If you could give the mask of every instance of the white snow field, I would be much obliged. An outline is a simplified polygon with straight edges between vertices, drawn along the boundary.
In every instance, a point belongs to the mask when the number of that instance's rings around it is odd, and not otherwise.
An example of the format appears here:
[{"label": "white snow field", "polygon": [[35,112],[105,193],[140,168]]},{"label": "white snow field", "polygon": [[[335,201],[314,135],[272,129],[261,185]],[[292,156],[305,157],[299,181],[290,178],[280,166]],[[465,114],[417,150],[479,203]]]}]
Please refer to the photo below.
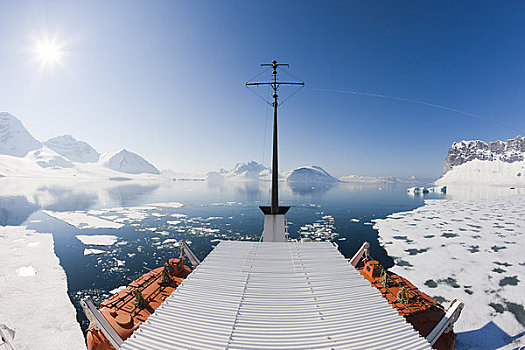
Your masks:
[{"label": "white snow field", "polygon": [[525,194],[487,199],[466,199],[426,200],[424,206],[409,212],[395,213],[384,219],[375,220],[381,242],[396,264],[391,270],[405,277],[426,293],[434,297],[446,307],[456,298],[466,303],[454,330],[458,333],[457,349],[512,349],[525,345],[525,209]]},{"label": "white snow field", "polygon": [[76,318],[76,312],[67,294],[67,285],[65,272],[59,264],[59,259],[55,256],[53,238],[51,234],[38,233],[19,226],[0,226],[0,323],[4,323],[16,331],[13,343],[17,350],[39,349],[40,350],[73,349],[77,350],[86,349],[84,338]]},{"label": "white snow field", "polygon": [[467,184],[479,184],[507,186],[521,186],[525,185],[525,161],[517,161],[512,163],[504,162],[498,159],[489,161],[485,160],[474,159],[463,164],[455,166],[434,183],[438,185]]}]

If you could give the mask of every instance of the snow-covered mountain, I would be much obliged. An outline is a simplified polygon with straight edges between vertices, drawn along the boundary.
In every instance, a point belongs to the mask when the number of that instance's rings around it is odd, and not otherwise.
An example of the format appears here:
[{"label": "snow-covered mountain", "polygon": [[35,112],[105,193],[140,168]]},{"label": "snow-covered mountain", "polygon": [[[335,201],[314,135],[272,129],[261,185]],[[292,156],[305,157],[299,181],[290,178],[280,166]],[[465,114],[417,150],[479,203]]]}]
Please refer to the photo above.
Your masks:
[{"label": "snow-covered mountain", "polygon": [[441,178],[435,182],[438,184],[450,184],[457,183],[507,185],[521,184],[525,184],[525,137],[517,136],[516,138],[507,140],[506,142],[498,141],[487,143],[479,140],[471,141],[462,141],[453,144],[449,151],[445,160],[443,174]]},{"label": "snow-covered mountain", "polygon": [[11,114],[2,111],[0,115],[0,176],[18,176],[69,178],[73,177],[80,178],[114,178],[119,177],[121,173],[133,174],[135,178],[140,174],[140,178],[161,174],[156,168],[137,154],[124,150],[111,154],[105,155],[101,160],[99,153],[85,142],[79,141],[69,135],[56,137],[49,140],[42,144],[31,135],[17,118]]},{"label": "snow-covered mountain", "polygon": [[120,151],[113,153],[105,154],[100,157],[99,164],[107,168],[121,172],[132,174],[150,173],[151,174],[160,174],[160,171],[150,163],[143,158],[137,154],[129,151],[125,149],[121,149]]},{"label": "snow-covered mountain", "polygon": [[32,161],[42,168],[73,168],[75,165],[70,161],[66,159],[52,150],[44,146],[42,148],[29,152],[25,158]]},{"label": "snow-covered mountain", "polygon": [[238,176],[246,178],[256,178],[260,176],[261,172],[267,169],[265,166],[255,161],[251,161],[247,163],[237,163],[235,167],[230,172],[225,175],[230,176]]},{"label": "snow-covered mountain", "polygon": [[269,170],[263,165],[255,161],[251,161],[246,163],[242,162],[236,164],[234,168],[230,170],[221,169],[218,171],[212,171],[207,174],[205,178],[209,181],[218,181],[226,179],[235,180],[265,180],[269,175]]},{"label": "snow-covered mountain", "polygon": [[11,114],[6,112],[0,112],[0,154],[18,157],[23,157],[30,151],[41,148],[42,144],[31,135],[22,124],[21,121]]},{"label": "snow-covered mountain", "polygon": [[283,174],[287,182],[318,183],[332,183],[339,182],[339,180],[331,175],[319,166],[303,166],[290,171]]},{"label": "snow-covered mountain", "polygon": [[350,175],[339,177],[339,180],[343,182],[354,183],[370,184],[385,183],[393,184],[398,183],[418,183],[422,181],[414,176],[407,178],[399,178],[391,176],[377,176],[379,177],[372,176]]},{"label": "snow-covered mountain", "polygon": [[352,175],[349,175],[345,176],[339,177],[339,180],[343,182],[358,183],[397,183],[399,182],[397,178],[393,177],[374,177],[370,176]]},{"label": "snow-covered mountain", "polygon": [[92,147],[88,143],[81,141],[76,140],[75,138],[70,135],[64,135],[62,136],[58,136],[48,140],[49,141],[44,142],[44,145],[71,161],[81,163],[93,163],[99,161],[100,154]]}]

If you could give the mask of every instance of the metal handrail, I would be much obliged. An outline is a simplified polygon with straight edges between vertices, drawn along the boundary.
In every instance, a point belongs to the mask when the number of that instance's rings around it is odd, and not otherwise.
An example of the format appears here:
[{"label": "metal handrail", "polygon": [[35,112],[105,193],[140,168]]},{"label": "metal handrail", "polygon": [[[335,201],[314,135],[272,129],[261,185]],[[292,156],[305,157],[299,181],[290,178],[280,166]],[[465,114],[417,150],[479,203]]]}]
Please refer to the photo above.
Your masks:
[{"label": "metal handrail", "polygon": [[8,350],[15,350],[15,348],[12,342],[11,341],[14,336],[15,332],[3,324],[0,324],[0,338],[2,342],[0,346],[3,345],[5,346],[1,348],[4,348]]},{"label": "metal handrail", "polygon": [[101,330],[104,335],[115,349],[119,349],[123,342],[122,338],[118,334],[111,326],[96,307],[91,297],[89,296],[80,301],[80,303],[88,320],[98,329]]}]

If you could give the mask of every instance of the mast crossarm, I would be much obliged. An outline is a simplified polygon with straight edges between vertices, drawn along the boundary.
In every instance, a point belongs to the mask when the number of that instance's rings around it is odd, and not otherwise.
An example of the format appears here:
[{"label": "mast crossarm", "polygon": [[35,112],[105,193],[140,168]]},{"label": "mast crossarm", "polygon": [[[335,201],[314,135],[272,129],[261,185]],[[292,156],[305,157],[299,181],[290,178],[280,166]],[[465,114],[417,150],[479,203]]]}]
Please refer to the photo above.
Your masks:
[{"label": "mast crossarm", "polygon": [[246,83],[246,86],[250,86],[267,85],[275,85],[273,84],[282,85],[300,85],[304,86],[305,85],[304,82],[257,82],[253,83]]},{"label": "mast crossarm", "polygon": [[274,62],[276,63],[264,63],[260,65],[263,66],[272,66],[272,68],[275,64],[276,67],[280,66],[284,66],[289,67],[289,64],[280,63]]}]

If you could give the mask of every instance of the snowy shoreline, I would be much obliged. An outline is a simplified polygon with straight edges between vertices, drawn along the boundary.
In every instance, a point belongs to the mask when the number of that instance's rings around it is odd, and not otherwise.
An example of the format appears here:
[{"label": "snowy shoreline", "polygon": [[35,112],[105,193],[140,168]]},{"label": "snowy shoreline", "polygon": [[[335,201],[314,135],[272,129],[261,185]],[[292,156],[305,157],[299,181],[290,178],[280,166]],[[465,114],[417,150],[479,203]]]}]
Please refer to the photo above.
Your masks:
[{"label": "snowy shoreline", "polygon": [[20,226],[0,226],[0,323],[4,323],[16,332],[13,343],[17,350],[34,349],[51,350],[58,349],[86,349],[84,338],[76,318],[76,311],[67,293],[67,284],[66,275],[59,262],[54,252],[53,234],[45,233],[38,233]]},{"label": "snowy shoreline", "polygon": [[412,211],[391,214],[385,219],[375,220],[375,228],[379,230],[380,242],[394,259],[396,264],[391,270],[407,278],[426,293],[434,297],[446,307],[456,298],[464,302],[465,307],[454,329],[458,335],[457,349],[511,349],[525,345],[525,295],[522,290],[525,279],[524,237],[525,233],[525,194],[495,198],[461,199],[426,200],[425,205]]}]

